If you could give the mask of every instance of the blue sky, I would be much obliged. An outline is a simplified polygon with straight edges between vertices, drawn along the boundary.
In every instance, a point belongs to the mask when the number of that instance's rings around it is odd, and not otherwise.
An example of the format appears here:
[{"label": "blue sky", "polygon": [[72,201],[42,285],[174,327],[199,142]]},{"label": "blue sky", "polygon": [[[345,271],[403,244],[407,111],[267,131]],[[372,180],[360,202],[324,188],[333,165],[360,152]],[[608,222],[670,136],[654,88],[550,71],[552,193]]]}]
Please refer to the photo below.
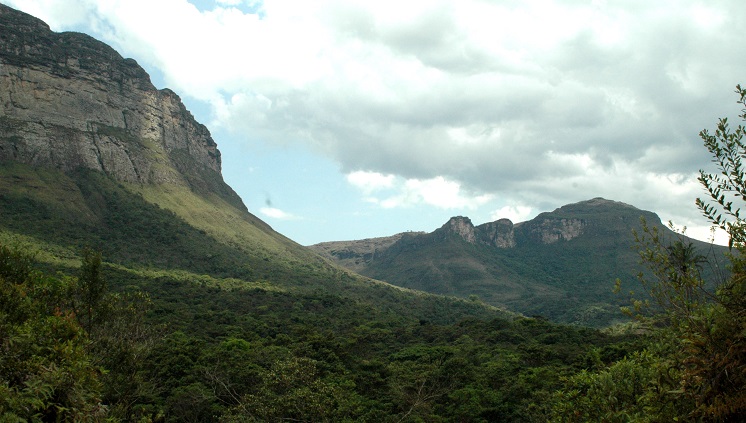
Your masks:
[{"label": "blue sky", "polygon": [[529,2],[414,0],[408,2],[352,0],[293,1],[289,0],[0,0],[46,21],[56,31],[74,30],[88,33],[138,61],[149,73],[157,87],[174,89],[199,121],[208,126],[223,155],[223,176],[243,199],[250,211],[299,244],[383,236],[410,230],[432,231],[456,215],[469,216],[475,225],[505,217],[518,222],[569,203],[601,196],[657,212],[664,219],[689,228],[689,234],[703,239],[708,236],[707,224],[693,204],[703,193],[696,180],[698,170],[711,164],[697,133],[726,116],[736,120],[735,84],[745,83],[746,49],[740,24],[746,20],[746,2],[681,0],[638,2],[536,0]]}]

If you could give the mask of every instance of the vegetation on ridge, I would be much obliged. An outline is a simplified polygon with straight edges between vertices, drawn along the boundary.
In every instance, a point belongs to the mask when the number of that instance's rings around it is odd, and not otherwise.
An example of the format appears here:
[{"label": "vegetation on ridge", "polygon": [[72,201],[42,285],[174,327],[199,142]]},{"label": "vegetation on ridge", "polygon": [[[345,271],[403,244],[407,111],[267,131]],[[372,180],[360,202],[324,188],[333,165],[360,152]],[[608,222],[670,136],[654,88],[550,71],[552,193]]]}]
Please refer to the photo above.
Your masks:
[{"label": "vegetation on ridge", "polygon": [[[482,306],[477,299],[457,300],[400,290],[340,272],[320,272],[295,266],[260,279],[247,278],[231,267],[209,269],[204,264],[183,262],[182,266],[143,266],[131,255],[119,255],[116,263],[103,261],[98,253],[83,249],[77,269],[68,267],[70,253],[64,253],[65,235],[49,234],[47,243],[24,226],[29,247],[12,247],[7,234],[24,229],[4,219],[5,233],[0,250],[0,409],[3,420],[36,421],[136,420],[141,421],[547,421],[651,421],[736,421],[744,411],[746,345],[744,337],[743,241],[735,234],[731,275],[714,291],[705,289],[700,257],[685,238],[668,240],[652,227],[639,232],[638,251],[650,270],[640,276],[653,301],[638,298],[629,310],[639,322],[603,333],[593,329],[555,325],[543,319],[514,317]],[[53,209],[37,215],[21,207],[3,207],[8,216],[43,226],[60,218]],[[96,189],[97,204],[108,205],[126,189]],[[123,229],[98,209],[93,223],[114,232]],[[169,240],[156,234],[142,241],[155,250]],[[95,237],[70,230],[72,245]],[[180,222],[173,212],[145,211],[149,217],[164,214]],[[746,150],[738,141],[722,148]],[[42,248],[41,261],[28,254]],[[51,252],[68,258],[50,262]],[[81,186],[98,178],[82,177]],[[741,220],[730,221],[734,228],[740,227]]]},{"label": "vegetation on ridge", "polygon": [[[745,237],[739,208],[746,193],[742,158],[746,152],[741,125],[733,133],[722,120],[714,134],[700,133],[724,176],[702,173],[700,179],[713,201],[697,201],[704,214],[731,234],[730,274],[713,282],[703,270],[703,258],[687,239],[643,225],[638,234],[638,254],[647,268],[633,286],[628,279],[619,281],[618,290],[643,288],[626,311],[637,321],[601,331],[585,327],[558,325],[542,318],[525,318],[487,305],[477,296],[461,299],[402,289],[339,269],[279,234],[248,213],[218,173],[219,155],[206,130],[175,100],[173,118],[203,135],[203,155],[189,159],[179,147],[170,151],[163,185],[119,183],[114,174],[64,167],[77,161],[51,160],[46,168],[30,166],[35,153],[51,153],[27,148],[28,155],[3,157],[27,163],[0,162],[0,421],[127,421],[154,422],[199,421],[250,422],[262,421],[371,422],[603,421],[608,422],[739,421],[746,408]],[[53,35],[42,22],[0,4],[0,36],[9,66],[35,65],[48,76],[73,79],[90,70],[103,85],[126,89],[124,81],[152,91],[148,76],[131,60],[123,60],[111,48],[82,35]],[[572,270],[562,269],[560,261],[579,261],[579,248],[546,264],[543,289],[552,290],[551,281],[571,285]],[[1,139],[11,150],[27,141],[23,121],[1,117]],[[133,141],[150,148],[124,125],[114,122],[97,134],[116,138],[118,151],[124,153]],[[468,280],[477,273],[453,260],[431,266],[436,272],[415,274],[422,282],[437,281],[437,272],[449,271]],[[42,128],[45,118],[59,116],[56,102],[34,103],[33,96],[21,96],[24,111],[35,111]],[[510,264],[509,277],[516,286],[525,281],[528,264],[509,256],[489,256]],[[579,211],[569,206],[541,217],[550,226]],[[616,269],[596,269],[585,277],[600,280],[633,265],[620,260]],[[444,257],[468,251],[473,245],[461,242],[441,250]],[[421,240],[409,234],[396,248],[419,248]],[[594,231],[615,230],[606,214]],[[51,147],[43,130],[30,145]],[[51,123],[63,141],[72,128]],[[534,237],[530,227],[524,224],[516,236]],[[74,72],[66,63],[77,55],[81,64]],[[740,105],[746,105],[746,92],[739,87]],[[161,91],[170,100],[176,99],[171,91]]]},{"label": "vegetation on ridge", "polygon": [[[614,294],[611,288],[615,279],[619,278],[630,283],[635,281],[638,257],[633,248],[632,229],[640,229],[640,217],[644,216],[650,225],[663,227],[656,214],[624,204],[598,198],[564,206],[552,212],[543,213],[532,220],[515,225],[504,223],[499,246],[495,239],[495,223],[466,228],[474,231],[474,239],[468,240],[452,231],[449,223],[431,233],[405,233],[389,238],[390,242],[355,241],[327,243],[314,246],[316,250],[338,263],[367,276],[404,287],[464,298],[477,296],[486,303],[525,314],[543,316],[553,321],[602,328],[628,320],[618,310],[627,301]],[[713,261],[723,261],[726,248],[692,240],[697,249]],[[706,268],[706,277],[712,273]]]}]

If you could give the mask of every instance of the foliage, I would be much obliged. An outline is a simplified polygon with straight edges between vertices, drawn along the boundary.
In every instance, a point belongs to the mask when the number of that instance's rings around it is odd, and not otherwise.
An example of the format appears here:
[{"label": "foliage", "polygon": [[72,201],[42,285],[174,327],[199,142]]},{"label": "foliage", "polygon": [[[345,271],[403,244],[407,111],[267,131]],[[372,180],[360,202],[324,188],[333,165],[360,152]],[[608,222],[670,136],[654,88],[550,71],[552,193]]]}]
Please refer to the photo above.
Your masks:
[{"label": "foliage", "polygon": [[[730,236],[729,247],[746,245],[746,229],[739,205],[746,197],[746,180],[743,159],[746,148],[743,139],[746,129],[743,125],[738,125],[734,131],[730,130],[727,118],[721,118],[718,123],[714,135],[705,129],[699,133],[720,172],[716,175],[701,170],[699,180],[709,195],[708,200],[696,199],[696,205],[711,222],[727,232]],[[746,107],[746,90],[737,84],[736,92],[739,96],[738,104]],[[741,118],[746,121],[746,109],[742,109]]]},{"label": "foliage", "polygon": [[32,257],[18,249],[0,245],[0,418],[4,421],[94,421],[106,413],[100,402],[100,372],[88,350],[89,340],[87,334],[67,305],[67,298],[71,287],[70,278],[54,278],[34,271],[31,266]]},{"label": "foliage", "polygon": [[[746,147],[742,141],[744,129],[741,125],[733,132],[729,131],[726,119],[721,119],[714,136],[703,130],[700,135],[720,170],[719,176],[700,171],[700,181],[712,199],[710,203],[697,198],[696,204],[713,224],[726,230],[730,236],[730,275],[719,271],[720,280],[705,281],[702,268],[712,263],[712,258],[701,255],[688,240],[681,235],[671,241],[657,227],[649,227],[643,222],[642,232],[635,234],[638,252],[647,269],[637,276],[650,299],[634,301],[633,309],[626,310],[645,324],[655,342],[644,351],[591,373],[583,372],[568,379],[564,388],[553,397],[551,408],[554,421],[704,421],[721,422],[740,421],[746,413],[746,275],[746,248],[744,234],[744,224],[739,207],[746,191],[742,158],[746,153]],[[739,103],[744,104],[746,92],[738,85]],[[746,119],[746,111],[740,116]]]},{"label": "foliage", "polygon": [[[396,308],[386,312],[338,294],[318,291],[306,293],[275,289],[265,284],[241,284],[233,279],[206,278],[181,272],[140,272],[103,262],[96,270],[98,254],[84,251],[79,268],[60,271],[78,276],[49,277],[58,291],[39,297],[40,310],[52,315],[59,309],[68,325],[75,328],[77,349],[73,349],[75,381],[88,387],[86,402],[66,409],[83,411],[87,418],[133,421],[268,421],[288,419],[303,421],[529,421],[536,406],[561,384],[561,377],[588,367],[587,349],[598,351],[606,364],[622,352],[640,349],[633,337],[609,337],[592,330],[557,326],[543,320],[504,317],[460,319],[458,324],[437,317],[439,313],[456,313],[453,300],[430,304],[435,298],[398,294],[383,302],[401,301],[411,314]],[[107,289],[94,304],[90,328],[88,316],[71,312],[85,297],[84,275],[95,275]],[[2,406],[18,415],[19,401],[46,401],[39,391],[15,394],[16,385],[8,385],[9,399]],[[18,253],[21,260],[7,260],[6,274],[43,274],[34,269],[36,263],[30,256]],[[3,366],[31,372],[16,354],[4,356]],[[31,338],[23,345],[29,359],[39,360],[45,355],[37,349],[28,349]],[[60,339],[51,335],[33,341]],[[380,294],[393,295],[387,288]],[[18,305],[14,310],[30,310]]]},{"label": "foliage", "polygon": [[[5,421],[99,421],[105,417],[132,417],[134,413],[131,405],[152,394],[152,382],[141,376],[142,360],[152,344],[154,329],[144,319],[150,300],[141,293],[111,293],[107,291],[100,253],[84,249],[77,278],[60,274],[53,277],[34,269],[34,259],[25,250],[0,244],[0,370],[0,417]],[[146,415],[155,414],[152,409]]]},{"label": "foliage", "polygon": [[548,420],[554,422],[585,422],[589,421],[618,422],[667,422],[676,421],[681,418],[680,411],[691,407],[680,396],[672,393],[671,379],[679,376],[674,370],[665,367],[659,355],[663,351],[655,351],[655,346],[646,350],[634,353],[602,369],[594,371],[582,371],[568,378],[564,389],[555,392],[552,399],[553,403]]},{"label": "foliage", "polygon": [[[509,248],[496,248],[481,225],[475,228],[476,243],[470,243],[457,236],[445,236],[442,228],[432,233],[403,234],[397,241],[373,251],[364,248],[377,248],[367,242],[337,243],[331,256],[351,254],[363,263],[362,274],[404,287],[465,298],[475,294],[485,303],[513,310],[530,316],[539,315],[558,322],[603,328],[627,320],[618,310],[625,303],[611,291],[609,284],[619,277],[626,283],[634,283],[638,257],[632,249],[634,241],[629,235],[633,228],[639,229],[640,215],[645,216],[650,225],[663,226],[656,215],[624,204],[597,199],[565,206],[550,213],[544,213],[514,228],[516,246]],[[541,234],[563,237],[560,230],[568,221],[582,228],[582,236],[545,244]],[[712,247],[703,242],[691,240],[698,252],[725,247]],[[703,276],[709,275],[709,269],[703,269]],[[671,232],[661,227],[662,232]]]}]

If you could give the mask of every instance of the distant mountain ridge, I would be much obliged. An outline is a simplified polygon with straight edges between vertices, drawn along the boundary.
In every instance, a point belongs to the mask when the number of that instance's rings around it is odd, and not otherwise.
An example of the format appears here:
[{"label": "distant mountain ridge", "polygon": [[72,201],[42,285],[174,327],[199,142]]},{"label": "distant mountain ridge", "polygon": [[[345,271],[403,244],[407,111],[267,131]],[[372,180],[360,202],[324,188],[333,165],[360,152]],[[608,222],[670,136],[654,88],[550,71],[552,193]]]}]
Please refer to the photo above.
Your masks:
[{"label": "distant mountain ridge", "polygon": [[220,151],[207,128],[196,120],[173,91],[155,89],[146,71],[132,59],[126,59],[109,46],[82,33],[56,33],[38,19],[0,3],[0,244],[19,243],[38,249],[48,266],[67,272],[82,248],[97,249],[117,276],[116,286],[135,284],[146,290],[171,289],[159,285],[165,280],[184,280],[185,288],[212,279],[223,289],[258,290],[269,296],[281,293],[302,304],[323,295],[334,297],[344,308],[406,319],[451,322],[462,316],[513,316],[493,307],[407,290],[351,273],[273,230],[269,225],[249,212],[238,195],[222,180]]},{"label": "distant mountain ridge", "polygon": [[[598,198],[563,206],[551,212],[543,212],[530,221],[516,223],[503,219],[475,226],[468,217],[453,217],[441,227],[430,233],[404,233],[385,238],[386,242],[374,240],[320,243],[311,247],[334,261],[364,275],[405,287],[443,294],[467,297],[475,295],[485,302],[531,315],[538,314],[561,322],[603,326],[623,319],[618,306],[627,304],[627,298],[613,295],[612,290],[616,277],[634,285],[638,266],[638,257],[633,248],[633,229],[640,229],[640,218],[644,218],[648,225],[658,227],[672,240],[676,235],[664,227],[657,215],[624,203]],[[714,254],[719,256],[726,249],[691,240],[701,250],[713,249]]]},{"label": "distant mountain ridge", "polygon": [[[514,223],[509,219],[505,218],[475,226],[468,217],[454,216],[442,226],[429,234],[425,232],[405,232],[386,237],[359,240],[323,242],[310,246],[324,255],[337,261],[355,259],[346,267],[363,267],[377,255],[386,250],[403,237],[422,236],[443,240],[458,238],[468,243],[489,246],[501,249],[506,249],[538,243],[546,245],[579,237],[588,230],[602,230],[620,235],[629,228],[638,224],[640,217],[644,217],[649,224],[659,226],[663,223],[655,213],[640,210],[627,204],[598,197],[590,200],[563,206],[551,212],[543,212],[530,221]],[[628,225],[629,218],[634,215],[636,219],[632,226]],[[613,225],[615,218],[624,223],[623,225]],[[627,209],[627,214],[615,213]],[[600,227],[603,222],[606,226]]]},{"label": "distant mountain ridge", "polygon": [[[477,295],[484,303],[566,322],[603,325],[618,319],[618,305],[627,302],[610,294],[614,278],[630,279],[637,260],[630,248],[630,230],[644,214],[650,223],[661,224],[656,215],[601,198],[566,206],[527,222],[515,223],[505,219],[476,226],[466,217],[455,217],[433,233],[405,233],[386,238],[313,246],[333,261],[366,277],[358,277],[278,233],[247,210],[240,198],[222,179],[220,153],[207,128],[196,121],[173,91],[155,89],[146,73],[133,59],[125,59],[110,47],[81,33],[53,33],[44,22],[0,4],[0,237],[20,235],[43,243],[48,248],[78,249],[86,245],[100,250],[108,261],[120,265],[189,272],[252,281],[266,281],[306,293],[339,289],[364,303],[409,313],[397,295],[412,297],[441,314],[455,316],[438,308],[444,303],[464,308],[464,314],[491,315],[497,311],[480,303],[430,297],[380,284],[369,277],[406,288],[466,298]],[[377,296],[384,287],[394,293],[386,301]]]}]

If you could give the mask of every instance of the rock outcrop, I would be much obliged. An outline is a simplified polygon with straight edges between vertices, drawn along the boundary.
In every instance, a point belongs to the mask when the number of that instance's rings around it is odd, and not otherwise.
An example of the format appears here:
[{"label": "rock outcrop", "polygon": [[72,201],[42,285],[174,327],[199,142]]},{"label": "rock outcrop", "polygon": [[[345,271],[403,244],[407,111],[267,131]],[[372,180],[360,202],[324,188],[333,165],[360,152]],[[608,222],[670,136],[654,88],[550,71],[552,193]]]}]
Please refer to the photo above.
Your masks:
[{"label": "rock outcrop", "polygon": [[476,239],[475,228],[471,221],[468,217],[458,216],[451,218],[448,222],[435,232],[436,236],[440,236],[444,239],[454,236],[460,238],[469,243],[475,243]]},{"label": "rock outcrop", "polygon": [[477,227],[477,229],[482,235],[481,240],[484,244],[500,248],[512,248],[516,246],[514,227],[513,222],[507,218],[503,218],[493,222],[486,223]]},{"label": "rock outcrop", "polygon": [[549,244],[561,241],[568,241],[578,237],[583,233],[583,229],[586,224],[582,219],[545,219],[533,223],[529,229],[531,237],[544,244]]},{"label": "rock outcrop", "polygon": [[[122,182],[150,184],[165,183],[207,187],[222,183],[220,153],[207,128],[196,121],[175,93],[167,89],[159,90],[154,87],[147,73],[132,59],[125,59],[107,45],[81,33],[54,33],[43,21],[0,4],[0,161],[10,160],[67,171],[83,168],[101,171]],[[235,194],[228,193],[235,203]]]}]

